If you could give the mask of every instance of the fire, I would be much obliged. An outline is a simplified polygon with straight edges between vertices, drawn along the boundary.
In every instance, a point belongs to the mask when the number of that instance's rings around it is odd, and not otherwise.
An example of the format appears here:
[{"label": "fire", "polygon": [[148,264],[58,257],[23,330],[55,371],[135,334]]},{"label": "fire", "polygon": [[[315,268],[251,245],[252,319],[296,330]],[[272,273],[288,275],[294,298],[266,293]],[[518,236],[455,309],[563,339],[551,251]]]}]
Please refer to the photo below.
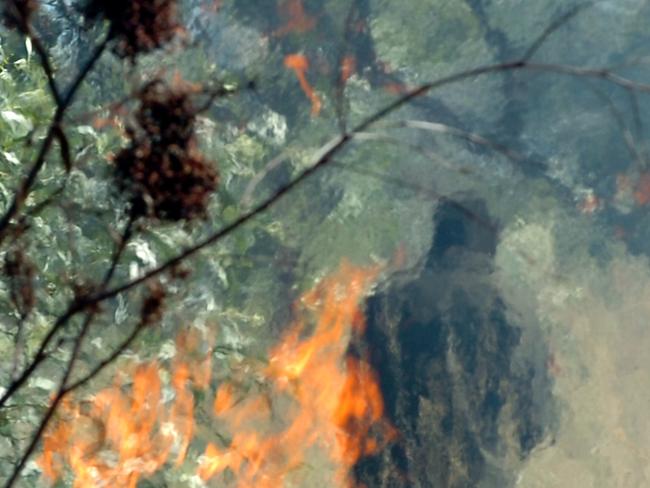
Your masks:
[{"label": "fire", "polygon": [[301,88],[312,104],[311,115],[315,116],[319,114],[321,109],[322,104],[318,96],[307,80],[306,76],[306,72],[309,67],[309,62],[306,56],[298,54],[290,54],[285,57],[284,62],[285,67],[293,70],[300,84]]},{"label": "fire", "polygon": [[[328,486],[353,486],[349,471],[363,457],[376,452],[393,437],[394,432],[384,419],[383,402],[378,382],[365,360],[348,355],[349,340],[366,326],[359,303],[378,277],[379,268],[360,268],[344,263],[337,272],[326,278],[302,297],[296,306],[296,318],[276,346],[269,351],[269,360],[252,366],[247,362],[243,379],[234,374],[220,384],[211,403],[212,431],[219,431],[219,437],[211,439],[196,465],[196,474],[207,483],[216,483],[227,472],[238,487],[278,488],[299,481],[309,463],[324,463],[324,473],[334,472]],[[66,399],[58,418],[45,435],[43,452],[38,462],[49,481],[59,480],[68,469],[74,474],[74,487],[119,486],[136,487],[139,480],[148,477],[166,465],[185,463],[196,431],[194,391],[209,389],[212,368],[209,351],[201,352],[202,336],[196,332],[186,332],[177,337],[177,356],[168,366],[155,361],[138,364],[116,376],[113,385],[85,401]],[[165,387],[173,390],[173,399],[165,401]]]},{"label": "fire", "polygon": [[354,56],[350,55],[346,55],[342,60],[340,70],[340,79],[342,84],[344,84],[353,76],[356,71],[356,60]]},{"label": "fire", "polygon": [[[213,444],[208,445],[198,475],[207,480],[228,469],[235,472],[239,487],[283,487],[288,476],[306,462],[307,453],[313,448],[325,451],[338,470],[331,486],[350,486],[349,472],[359,459],[375,452],[394,434],[383,418],[383,402],[379,386],[369,365],[361,360],[347,357],[347,349],[351,335],[363,329],[364,319],[359,307],[359,301],[377,276],[378,270],[357,268],[344,263],[337,273],[324,280],[314,289],[301,298],[304,316],[293,324],[278,345],[271,351],[269,364],[262,373],[263,385],[274,393],[249,396],[239,404],[234,398],[237,394],[233,384],[223,385],[217,390],[213,413],[232,429],[233,437],[229,445],[219,447]],[[277,402],[285,411],[285,423],[280,427],[273,428],[272,413]],[[315,320],[313,332],[309,333],[311,318]],[[259,432],[262,427],[270,430],[265,433]],[[268,397],[276,399],[272,405]]]},{"label": "fire", "polygon": [[202,341],[200,334],[194,330],[180,334],[176,342],[177,354],[172,366],[171,388],[175,399],[167,406],[163,401],[162,365],[155,361],[138,364],[116,376],[113,386],[101,391],[86,401],[66,400],[58,413],[58,419],[45,434],[43,441],[43,452],[38,462],[46,478],[53,482],[63,477],[65,465],[69,467],[74,475],[74,487],[121,486],[136,488],[139,478],[150,476],[166,464],[173,453],[177,465],[183,462],[194,431],[194,403],[192,388],[204,389],[209,385],[211,368],[209,354],[199,354],[198,347]]}]

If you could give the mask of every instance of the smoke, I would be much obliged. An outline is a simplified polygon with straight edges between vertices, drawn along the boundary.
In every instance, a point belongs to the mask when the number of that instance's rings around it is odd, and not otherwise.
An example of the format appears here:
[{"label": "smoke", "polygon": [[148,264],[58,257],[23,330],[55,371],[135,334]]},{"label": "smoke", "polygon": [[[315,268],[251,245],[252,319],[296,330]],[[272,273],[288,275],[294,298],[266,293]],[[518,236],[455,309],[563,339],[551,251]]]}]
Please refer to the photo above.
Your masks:
[{"label": "smoke", "polygon": [[[519,472],[515,486],[528,488],[581,487],[636,487],[649,485],[650,422],[647,415],[647,406],[650,401],[650,379],[647,374],[650,364],[650,331],[647,318],[650,314],[650,268],[647,258],[631,256],[622,246],[609,242],[604,243],[609,256],[589,251],[590,229],[568,216],[559,214],[512,224],[505,230],[497,252],[497,279],[511,313],[527,318],[527,334],[539,334],[549,347],[548,369],[554,378],[552,392],[558,408],[555,413],[556,430],[553,436],[534,450]],[[563,246],[568,234],[573,242],[573,246]]]}]

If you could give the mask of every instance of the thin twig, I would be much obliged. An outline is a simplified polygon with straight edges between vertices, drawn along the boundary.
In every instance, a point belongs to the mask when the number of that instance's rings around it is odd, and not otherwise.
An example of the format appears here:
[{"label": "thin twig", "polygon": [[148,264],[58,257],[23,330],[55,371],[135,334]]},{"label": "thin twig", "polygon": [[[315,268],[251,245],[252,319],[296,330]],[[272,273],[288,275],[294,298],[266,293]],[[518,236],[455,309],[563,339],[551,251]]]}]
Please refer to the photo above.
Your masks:
[{"label": "thin twig", "polygon": [[[338,154],[354,139],[354,135],[365,131],[374,124],[411,101],[437,88],[486,74],[523,69],[603,80],[633,91],[650,92],[650,85],[629,80],[609,70],[568,66],[556,64],[530,63],[523,59],[510,62],[484,66],[454,74],[417,87],[369,117],[352,129],[333,139],[322,148],[322,152],[313,165],[306,169],[291,181],[277,190],[269,197],[227,225],[142,276],[124,284],[80,298],[71,304],[66,312],[57,320],[41,345],[32,364],[25,371],[22,382],[26,380],[41,362],[45,351],[55,334],[71,317],[88,308],[133,288],[173,268],[186,259],[226,237],[257,216],[268,210],[303,182],[334,161],[334,156]],[[0,223],[0,232],[2,232],[17,209],[8,212]],[[43,164],[42,160],[51,142],[52,135],[50,130],[50,142],[43,145],[44,149],[37,163]],[[24,187],[29,189],[39,169],[35,164],[36,169],[32,168],[33,178]],[[24,192],[15,199],[22,202]],[[80,84],[83,78],[79,76],[76,85]],[[73,83],[72,95],[77,90]],[[23,384],[13,387],[14,392]],[[29,453],[23,458],[22,466],[26,460]],[[12,478],[15,481],[17,474]]]},{"label": "thin twig", "polygon": [[550,36],[552,34],[582,11],[594,5],[595,1],[590,1],[578,5],[571,9],[563,15],[558,18],[549,25],[531,45],[522,57],[522,61],[527,61],[531,59],[537,51],[541,48],[544,43]]},{"label": "thin twig", "polygon": [[379,172],[367,169],[363,169],[333,161],[332,165],[344,171],[370,177],[391,185],[412,190],[415,193],[427,196],[433,201],[445,202],[465,215],[471,220],[475,221],[487,229],[495,233],[499,230],[493,223],[486,220],[458,201],[452,198],[439,193],[433,189],[405,179]]},{"label": "thin twig", "polygon": [[17,480],[22,470],[35,449],[57,408],[64,397],[65,386],[73,370],[74,363],[75,363],[81,348],[83,341],[89,329],[93,314],[89,313],[75,342],[72,353],[64,373],[59,383],[58,390],[46,412],[32,436],[25,451],[14,468],[4,487],[11,488]]},{"label": "thin twig", "polygon": [[278,167],[289,158],[291,152],[289,149],[285,149],[278,155],[267,162],[261,170],[254,175],[248,183],[244,191],[240,200],[240,204],[245,208],[251,206],[253,195],[257,187],[269,173]]},{"label": "thin twig", "polygon": [[387,125],[403,128],[410,128],[438,133],[442,134],[446,134],[463,139],[473,144],[486,147],[501,154],[514,161],[521,162],[526,158],[504,145],[486,138],[476,133],[466,131],[450,125],[437,122],[432,122],[420,120],[404,120],[393,124]]},{"label": "thin twig", "polygon": [[650,84],[634,81],[617,74],[608,68],[596,68],[580,67],[558,64],[534,63],[524,63],[522,68],[533,71],[547,72],[567,75],[575,77],[583,77],[603,80],[626,89],[644,93],[650,93]]},{"label": "thin twig", "polygon": [[91,371],[81,378],[65,387],[62,394],[66,395],[82,387],[93,379],[107,367],[115,361],[126,350],[130,347],[144,329],[145,328],[142,323],[138,323],[131,333],[110,355],[95,366]]},{"label": "thin twig", "polygon": [[226,237],[258,215],[263,213],[273,206],[306,180],[329,164],[331,158],[341,152],[354,138],[354,134],[365,131],[374,124],[413,100],[426,94],[431,91],[453,83],[488,74],[511,70],[528,70],[568,75],[577,77],[601,79],[622,87],[644,92],[650,92],[650,85],[637,82],[624,78],[605,69],[575,67],[558,64],[529,63],[519,60],[485,66],[457,73],[417,87],[367,118],[350,131],[331,140],[322,149],[322,154],[313,165],[307,168],[293,180],[276,190],[273,194],[253,208],[245,212],[238,218],[197,243],[189,247],[164,263],[131,281],[89,297],[82,306],[87,306],[106,300],[137,286],[177,266],[180,262]]},{"label": "thin twig", "polygon": [[[203,102],[200,106],[195,109],[195,113],[198,115],[208,110],[214,103],[216,99],[221,98],[239,93],[242,88],[237,86],[233,88],[227,87],[222,84],[218,84],[217,86],[209,88],[206,87],[201,94],[203,95],[207,95],[207,100]],[[244,87],[244,89],[251,90],[255,90],[255,82],[249,81]]]},{"label": "thin twig", "polygon": [[[90,329],[92,322],[98,311],[98,308],[93,308],[87,314],[74,343],[73,349],[60,382],[57,392],[41,421],[32,436],[25,451],[14,469],[5,486],[7,488],[13,486],[29,458],[33,453],[58,406],[65,396],[72,390],[67,385],[70,378],[86,337]],[[105,288],[110,282],[116,270],[122,255],[132,234],[134,218],[131,214],[124,230],[122,236],[100,285],[101,290]],[[94,375],[98,374],[105,366],[99,369],[96,366]]]},{"label": "thin twig", "polygon": [[623,114],[609,95],[599,88],[595,86],[590,85],[590,89],[605,103],[610,113],[621,131],[623,140],[631,156],[641,168],[643,165],[643,159],[637,148],[637,143],[634,136],[628,127]]},{"label": "thin twig", "polygon": [[331,159],[342,151],[354,137],[354,134],[365,131],[374,124],[413,100],[435,89],[454,83],[479,76],[510,70],[528,70],[561,74],[578,77],[601,79],[622,87],[643,92],[650,92],[650,85],[628,80],[605,69],[585,68],[554,64],[527,63],[523,61],[515,61],[488,65],[457,73],[422,85],[410,91],[367,118],[350,131],[331,140],[321,149],[321,155],[314,164],[306,169],[290,182],[276,190],[273,194],[253,208],[243,213],[235,220],[141,276],[123,284],[79,299],[71,304],[64,314],[58,318],[42,342],[32,362],[17,381],[13,382],[0,400],[0,409],[6,401],[28,378],[45,358],[45,350],[58,330],[72,317],[90,306],[94,306],[142,284],[163,273],[172,269],[189,257],[225,238],[257,216],[265,212],[313,175],[329,164]]},{"label": "thin twig", "polygon": [[90,72],[105,50],[111,38],[110,32],[104,40],[96,48],[73,81],[70,86],[57,105],[55,114],[35,160],[27,175],[15,193],[14,197],[9,207],[0,220],[0,243],[4,238],[8,227],[11,221],[21,208],[32,188],[40,171],[45,163],[47,155],[51,147],[53,140],[61,134],[60,125],[63,120],[65,112],[72,102],[80,86]]},{"label": "thin twig", "polygon": [[358,19],[358,10],[355,0],[352,0],[345,20],[343,40],[341,44],[337,58],[337,69],[333,70],[334,75],[335,97],[334,106],[340,132],[344,134],[347,130],[347,119],[345,111],[345,87],[346,81],[344,78],[344,64],[347,53],[350,46],[353,29],[353,25]]},{"label": "thin twig", "polygon": [[57,106],[61,106],[62,102],[62,98],[55,79],[54,71],[50,62],[48,52],[44,47],[38,36],[37,36],[30,30],[28,37],[30,40],[34,49],[39,57],[42,68],[46,75],[50,91]]},{"label": "thin twig", "polygon": [[[380,132],[360,132],[353,135],[355,140],[364,141],[379,141],[388,143],[407,148],[417,154],[433,162],[439,166],[454,172],[464,175],[470,175],[476,170],[467,166],[455,166],[448,160],[420,144],[417,144],[405,141],[404,139]],[[338,164],[332,164],[338,167]]]},{"label": "thin twig", "polygon": [[[41,342],[37,351],[29,365],[23,370],[22,374],[13,380],[0,398],[0,409],[4,407],[6,403],[26,382],[40,365],[48,356],[46,351],[53,339],[63,326],[73,317],[78,313],[88,308],[92,304],[89,304],[81,298],[76,298],[68,307],[66,311],[57,319]],[[118,262],[131,235],[133,223],[132,217],[130,217],[121,241],[112,260],[111,264],[100,286],[100,290],[105,289],[108,285],[113,276]]]},{"label": "thin twig", "polygon": [[641,165],[642,169],[646,167],[649,161],[647,146],[644,136],[645,132],[643,120],[640,110],[638,96],[636,92],[628,89],[626,92],[630,100],[636,138],[638,138],[640,147],[639,152]]}]

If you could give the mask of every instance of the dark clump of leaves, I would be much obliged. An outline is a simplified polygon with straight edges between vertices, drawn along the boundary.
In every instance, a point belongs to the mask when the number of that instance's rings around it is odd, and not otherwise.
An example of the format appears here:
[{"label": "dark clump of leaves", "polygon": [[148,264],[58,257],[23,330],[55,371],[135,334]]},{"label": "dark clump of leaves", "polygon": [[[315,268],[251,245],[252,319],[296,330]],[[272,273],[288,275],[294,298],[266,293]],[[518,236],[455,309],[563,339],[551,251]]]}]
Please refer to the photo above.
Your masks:
[{"label": "dark clump of leaves", "polygon": [[29,29],[31,18],[38,8],[38,0],[5,0],[5,5],[2,11],[2,19],[7,26],[11,28],[16,28],[22,32],[27,33]]},{"label": "dark clump of leaves", "polygon": [[111,36],[117,41],[114,50],[118,56],[131,59],[133,61],[138,54],[152,51],[161,47],[172,40],[183,28],[178,21],[179,17],[177,0],[90,0],[85,9],[86,16],[91,19],[103,18],[109,22],[111,27]]},{"label": "dark clump of leaves", "polygon": [[160,81],[155,81],[145,86],[138,96],[142,106],[136,115],[137,123],[144,133],[153,143],[167,146],[176,145],[183,147],[189,146],[193,138],[196,115],[196,111],[186,89],[181,88],[176,91],[168,88]]},{"label": "dark clump of leaves", "polygon": [[16,308],[21,317],[26,317],[35,305],[34,281],[36,272],[34,265],[29,261],[22,250],[17,249],[6,254],[4,268],[4,273],[8,277],[11,300]]},{"label": "dark clump of leaves", "polygon": [[149,287],[148,294],[144,300],[141,311],[141,324],[144,326],[148,326],[157,323],[159,323],[162,318],[165,298],[166,294],[164,288],[160,282],[153,282]]},{"label": "dark clump of leaves", "polygon": [[116,156],[115,161],[118,180],[122,189],[130,194],[133,212],[136,217],[147,216],[170,221],[189,220],[205,215],[210,195],[216,190],[218,181],[217,170],[198,153],[194,132],[196,111],[191,102],[189,94],[186,90],[172,90],[162,82],[158,81],[147,85],[139,94],[140,108],[136,114],[137,128],[129,128],[131,144]]}]

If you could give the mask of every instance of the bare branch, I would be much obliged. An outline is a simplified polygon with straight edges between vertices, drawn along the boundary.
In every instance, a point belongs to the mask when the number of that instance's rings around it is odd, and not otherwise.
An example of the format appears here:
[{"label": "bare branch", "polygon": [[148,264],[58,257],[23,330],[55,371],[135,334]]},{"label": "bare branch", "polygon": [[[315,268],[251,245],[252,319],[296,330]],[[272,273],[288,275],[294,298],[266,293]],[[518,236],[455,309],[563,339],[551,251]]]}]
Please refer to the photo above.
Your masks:
[{"label": "bare branch", "polygon": [[[89,308],[91,304],[87,304],[82,300],[77,298],[69,305],[67,310],[57,319],[41,342],[37,351],[33,359],[20,375],[14,379],[0,398],[0,408],[3,408],[8,400],[22,387],[40,365],[48,356],[46,351],[55,336],[68,322],[73,317],[78,313]],[[103,290],[109,285],[126,246],[131,237],[134,223],[133,218],[129,217],[127,224],[113,256],[112,260],[100,285],[98,290]],[[90,325],[84,322],[82,329]]]},{"label": "bare branch", "polygon": [[441,194],[433,189],[420,184],[387,174],[366,169],[355,168],[354,166],[342,164],[336,161],[331,164],[344,171],[374,178],[383,182],[402,188],[407,188],[418,194],[424,195],[428,197],[433,201],[446,202],[470,219],[489,230],[496,233],[498,230],[494,224],[486,220],[458,201],[450,197]]},{"label": "bare branch", "polygon": [[89,373],[65,387],[63,391],[64,396],[80,388],[92,380],[106,368],[118,359],[120,355],[130,347],[145,328],[142,323],[138,323],[129,336],[106,358],[98,363]]},{"label": "bare branch", "polygon": [[650,93],[650,84],[634,81],[617,74],[608,68],[596,68],[580,67],[557,64],[531,63],[524,63],[521,68],[534,71],[546,72],[593,79],[599,79],[632,91],[646,93]]},{"label": "bare branch", "polygon": [[531,45],[522,57],[522,61],[529,61],[534,55],[542,46],[545,41],[556,31],[584,10],[594,5],[595,1],[588,1],[574,7],[551,23]]},{"label": "bare branch", "polygon": [[346,81],[345,64],[346,56],[350,46],[354,25],[358,20],[359,13],[356,1],[352,0],[345,20],[344,29],[344,35],[337,58],[337,69],[333,70],[334,75],[335,97],[334,106],[340,132],[344,134],[347,130],[347,115],[345,112],[345,85]]},{"label": "bare branch", "polygon": [[34,48],[39,57],[42,68],[46,75],[50,91],[57,106],[61,106],[62,102],[62,98],[55,79],[54,71],[50,62],[48,53],[40,40],[40,38],[30,31],[28,36],[31,41]]},{"label": "bare branch", "polygon": [[623,114],[613,101],[611,97],[602,90],[595,86],[590,85],[590,89],[605,103],[610,113],[621,131],[623,140],[632,158],[636,161],[639,166],[644,166],[643,158],[637,149],[638,146],[634,136],[628,127]]},{"label": "bare branch", "polygon": [[[206,95],[207,99],[197,108],[195,113],[200,114],[210,109],[216,100],[222,98],[239,93],[243,87],[231,87],[220,83],[212,87],[205,87],[202,91],[201,95]],[[255,90],[255,84],[253,81],[249,81],[244,85],[243,89],[248,90]]]},{"label": "bare branch", "polygon": [[636,92],[628,89],[626,91],[630,100],[634,125],[635,134],[639,141],[639,148],[638,152],[640,157],[640,162],[643,168],[649,163],[649,159],[646,142],[644,138],[644,132],[645,132],[643,120],[640,110],[638,96]]},{"label": "bare branch", "polygon": [[107,35],[103,42],[98,45],[75,78],[57,106],[55,114],[35,160],[27,175],[17,190],[9,207],[0,220],[0,243],[4,238],[8,227],[11,221],[20,210],[45,162],[53,141],[60,132],[60,125],[63,120],[65,112],[72,102],[80,86],[101,56],[112,36]]},{"label": "bare branch", "polygon": [[[80,331],[75,339],[73,349],[58,387],[57,392],[49,407],[31,438],[28,446],[15,467],[5,486],[9,488],[13,486],[29,458],[33,453],[58,406],[65,396],[72,390],[67,385],[70,378],[86,337],[90,329],[92,322],[98,311],[98,308],[92,308],[86,315]],[[134,219],[131,215],[123,232],[121,240],[115,250],[113,257],[99,288],[103,289],[110,283],[118,264],[132,234]],[[124,347],[114,354],[119,355],[135,338],[138,334],[131,334]],[[101,368],[95,368],[91,378],[100,372],[109,362],[104,361],[100,366],[105,363]]]},{"label": "bare branch", "polygon": [[57,408],[65,395],[65,387],[72,372],[83,342],[88,331],[94,314],[89,313],[76,340],[70,357],[64,373],[61,379],[56,393],[52,401],[36,430],[32,435],[27,448],[14,468],[4,488],[9,488],[13,486],[17,480],[22,470],[35,449]]},{"label": "bare branch", "polygon": [[273,158],[258,172],[251,178],[246,187],[240,200],[242,206],[246,208],[252,204],[252,198],[256,188],[270,172],[277,168],[289,158],[290,150],[286,149],[277,156]]},{"label": "bare branch", "polygon": [[482,146],[502,154],[509,159],[519,162],[525,159],[523,156],[517,153],[506,146],[488,139],[478,134],[460,129],[449,125],[437,122],[433,122],[418,120],[404,120],[388,126],[391,126],[424,130],[436,133],[445,134],[460,138],[477,145]]},{"label": "bare branch", "polygon": [[[405,147],[414,152],[431,161],[441,167],[465,175],[473,174],[474,169],[466,166],[455,166],[448,160],[420,144],[411,143],[397,137],[388,134],[377,132],[361,132],[354,134],[355,140],[364,141],[378,141],[387,142],[398,146]],[[333,165],[339,167],[339,164],[333,162]]]},{"label": "bare branch", "polygon": [[558,64],[529,63],[518,60],[485,66],[457,73],[417,87],[367,118],[350,131],[329,141],[321,150],[321,155],[314,164],[306,169],[293,180],[280,188],[258,205],[240,215],[236,220],[216,231],[211,235],[186,249],[174,257],[138,278],[101,293],[89,297],[83,304],[79,304],[82,308],[110,298],[129,290],[173,268],[189,257],[223,239],[258,215],[263,213],[273,206],[306,180],[329,164],[332,158],[343,150],[357,133],[364,131],[411,101],[435,89],[479,76],[506,71],[527,70],[568,75],[578,77],[604,80],[621,87],[642,92],[650,92],[650,85],[637,82],[624,78],[606,69],[575,67]]},{"label": "bare branch", "polygon": [[175,267],[189,257],[225,238],[257,216],[267,211],[306,180],[329,164],[333,157],[341,152],[349,143],[357,133],[365,131],[374,124],[413,100],[435,89],[471,78],[488,74],[523,69],[535,71],[569,75],[570,76],[604,80],[633,91],[650,92],[650,85],[629,80],[605,69],[584,68],[555,64],[528,63],[519,60],[480,67],[450,75],[417,87],[367,118],[349,132],[333,138],[320,150],[321,154],[313,165],[306,169],[291,181],[277,190],[273,194],[253,208],[245,212],[233,221],[197,243],[189,247],[164,263],[132,281],[81,298],[70,305],[68,309],[54,324],[41,344],[34,359],[18,380],[12,383],[7,391],[0,399],[0,408],[27,379],[45,358],[45,350],[58,330],[73,316],[89,307],[94,306],[121,293],[128,291]]}]

